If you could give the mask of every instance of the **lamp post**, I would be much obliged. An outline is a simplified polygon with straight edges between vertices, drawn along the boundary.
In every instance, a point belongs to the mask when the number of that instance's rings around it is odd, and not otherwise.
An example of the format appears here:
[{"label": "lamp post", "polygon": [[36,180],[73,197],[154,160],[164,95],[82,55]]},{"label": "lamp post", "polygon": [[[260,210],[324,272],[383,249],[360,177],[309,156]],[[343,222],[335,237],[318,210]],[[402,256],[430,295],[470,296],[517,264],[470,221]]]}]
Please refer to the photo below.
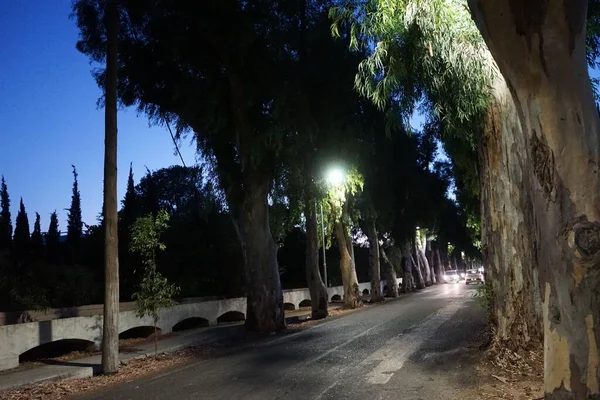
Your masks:
[{"label": "lamp post", "polygon": [[323,209],[323,205],[321,203],[320,208],[321,213],[322,229],[323,251],[323,259],[324,277],[326,289],[328,287],[327,270],[326,257],[326,253],[325,232],[325,225]]}]

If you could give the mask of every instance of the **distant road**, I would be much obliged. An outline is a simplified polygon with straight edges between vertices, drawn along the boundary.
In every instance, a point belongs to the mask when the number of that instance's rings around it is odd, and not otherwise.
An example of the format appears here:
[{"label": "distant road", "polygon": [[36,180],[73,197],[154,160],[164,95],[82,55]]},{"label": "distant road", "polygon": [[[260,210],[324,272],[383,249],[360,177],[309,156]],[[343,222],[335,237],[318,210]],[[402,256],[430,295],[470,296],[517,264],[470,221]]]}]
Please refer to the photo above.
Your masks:
[{"label": "distant road", "polygon": [[471,297],[475,287],[461,283],[434,286],[417,293],[404,295],[398,300],[366,308],[300,332],[288,335],[221,357],[198,362],[160,376],[127,383],[84,397],[88,399],[138,399],[143,400],[166,399],[202,399],[219,400],[250,399],[255,400],[288,399],[424,399],[429,400],[454,399],[453,392],[456,388],[473,383],[475,377],[469,361],[485,324],[484,313]]}]

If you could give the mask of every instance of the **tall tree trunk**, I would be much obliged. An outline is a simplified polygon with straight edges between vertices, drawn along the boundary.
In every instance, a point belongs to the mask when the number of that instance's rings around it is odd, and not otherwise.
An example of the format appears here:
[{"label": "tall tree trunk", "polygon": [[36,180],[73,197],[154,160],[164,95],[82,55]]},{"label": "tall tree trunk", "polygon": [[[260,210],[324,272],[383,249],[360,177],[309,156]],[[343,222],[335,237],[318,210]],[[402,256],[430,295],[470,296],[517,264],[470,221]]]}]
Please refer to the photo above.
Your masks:
[{"label": "tall tree trunk", "polygon": [[414,259],[414,263],[417,267],[416,269],[418,273],[416,279],[423,282],[423,287],[419,287],[419,283],[417,283],[417,288],[420,289],[429,286],[427,279],[427,273],[423,261],[421,257],[420,252],[417,246],[415,246],[414,253],[412,254]]},{"label": "tall tree trunk", "polygon": [[393,298],[398,297],[398,291],[397,276],[396,271],[393,264],[389,259],[384,248],[381,246],[380,253],[380,257],[385,269],[386,273],[386,277],[388,289],[387,296]]},{"label": "tall tree trunk", "polygon": [[419,259],[425,278],[425,284],[426,286],[430,286],[433,284],[431,268],[430,267],[427,259],[425,255],[421,249],[417,249],[416,251],[416,255]]},{"label": "tall tree trunk", "polygon": [[419,265],[412,256],[411,251],[411,245],[408,241],[405,245],[403,250],[404,256],[413,268],[411,268],[411,272],[415,274],[416,278],[415,279],[415,283],[416,289],[421,289],[425,288],[425,282]]},{"label": "tall tree trunk", "polygon": [[453,270],[454,268],[452,264],[451,258],[450,254],[446,251],[445,250],[444,255],[445,269],[448,270]]},{"label": "tall tree trunk", "polygon": [[432,251],[431,245],[431,241],[427,241],[426,246],[425,255],[431,270],[432,283],[437,284],[438,269],[436,266],[435,261],[432,256],[433,252]]},{"label": "tall tree trunk", "polygon": [[104,374],[113,374],[119,371],[118,339],[119,304],[118,224],[117,207],[117,87],[119,13],[117,1],[107,1],[105,15],[105,21],[107,32],[107,52],[105,90],[105,150],[104,167],[105,253],[105,291],[103,317],[102,361],[102,370]]},{"label": "tall tree trunk", "polygon": [[434,282],[434,278],[433,271],[429,262],[425,254],[426,247],[427,245],[427,241],[424,235],[420,235],[424,237],[418,237],[419,240],[416,251],[419,258],[423,267],[424,272],[425,276],[425,280],[426,286],[431,286]]},{"label": "tall tree trunk", "polygon": [[[340,266],[344,291],[344,303],[346,308],[358,308],[361,304],[360,293],[353,255],[353,244],[346,227],[342,220],[345,218],[345,212],[342,212],[342,215],[339,220],[335,221],[334,226],[340,254]],[[332,205],[332,209],[336,206]]]},{"label": "tall tree trunk", "polygon": [[593,98],[586,63],[585,28],[587,1],[567,2],[557,0],[521,2],[502,0],[491,2],[471,0],[470,6],[480,30],[508,85],[519,114],[525,146],[522,150],[526,151],[531,161],[535,225],[531,230],[535,235],[540,284],[543,291],[542,313],[543,317],[545,362],[545,390],[547,399],[583,399],[600,398],[600,384],[598,344],[600,337],[600,299],[598,295],[600,259],[600,188],[598,184],[598,170],[600,163],[600,142],[598,113]]},{"label": "tall tree trunk", "polygon": [[403,246],[401,250],[402,252],[402,257],[403,265],[402,263],[403,270],[403,274],[401,290],[402,293],[406,293],[413,290],[412,282],[413,266],[412,259],[406,251],[407,246]]},{"label": "tall tree trunk", "polygon": [[423,239],[421,234],[417,234],[415,242],[415,256],[420,269],[424,278],[425,286],[432,286],[432,276],[430,268],[426,258],[423,252]]},{"label": "tall tree trunk", "polygon": [[240,232],[245,263],[245,271],[247,287],[247,308],[246,325],[248,329],[263,333],[276,332],[285,329],[285,323],[283,307],[283,297],[277,260],[277,247],[270,231],[269,220],[269,209],[267,198],[269,183],[269,177],[256,171],[247,174],[244,184],[245,189],[239,218]]},{"label": "tall tree trunk", "polygon": [[440,257],[439,243],[436,243],[435,249],[433,251],[432,258],[434,259],[435,269],[437,277],[437,282],[440,283],[444,283],[444,278],[443,280],[444,272],[444,264],[443,266],[441,255]]},{"label": "tall tree trunk", "polygon": [[[379,240],[374,220],[370,220],[366,222],[367,226],[366,232],[369,240],[369,261],[371,272],[371,302],[380,302],[384,300],[381,290],[380,251]],[[391,283],[388,282],[388,291]],[[396,297],[397,295],[397,286],[396,288]]]},{"label": "tall tree trunk", "polygon": [[536,347],[541,343],[541,312],[534,233],[531,229],[533,220],[530,178],[528,172],[530,165],[526,152],[513,150],[525,147],[518,114],[509,90],[503,79],[500,75],[494,82],[493,91],[493,103],[488,112],[479,151],[481,177],[482,252],[486,271],[486,279],[492,284],[494,300],[494,322],[496,326],[496,339],[501,347],[513,349]]},{"label": "tall tree trunk", "polygon": [[311,191],[307,191],[308,194],[305,200],[306,234],[306,276],[311,298],[311,319],[321,319],[328,316],[328,296],[326,288],[321,277],[319,266],[319,249],[318,240],[317,217],[316,204]]}]

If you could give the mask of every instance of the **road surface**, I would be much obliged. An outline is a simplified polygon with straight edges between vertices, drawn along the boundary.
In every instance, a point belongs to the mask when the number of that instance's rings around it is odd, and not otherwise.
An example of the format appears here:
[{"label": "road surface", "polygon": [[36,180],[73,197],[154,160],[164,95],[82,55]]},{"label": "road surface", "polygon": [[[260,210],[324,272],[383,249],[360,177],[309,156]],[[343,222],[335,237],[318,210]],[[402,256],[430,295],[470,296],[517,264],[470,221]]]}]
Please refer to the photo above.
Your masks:
[{"label": "road surface", "polygon": [[84,397],[88,399],[209,399],[213,400],[322,399],[454,399],[460,388],[473,385],[476,379],[471,359],[481,341],[481,334],[485,325],[484,313],[471,297],[476,287],[460,283],[430,287],[418,293],[403,295],[400,299],[369,307],[325,322],[300,332],[279,337],[216,358],[198,362],[156,377],[147,378],[113,387]]}]

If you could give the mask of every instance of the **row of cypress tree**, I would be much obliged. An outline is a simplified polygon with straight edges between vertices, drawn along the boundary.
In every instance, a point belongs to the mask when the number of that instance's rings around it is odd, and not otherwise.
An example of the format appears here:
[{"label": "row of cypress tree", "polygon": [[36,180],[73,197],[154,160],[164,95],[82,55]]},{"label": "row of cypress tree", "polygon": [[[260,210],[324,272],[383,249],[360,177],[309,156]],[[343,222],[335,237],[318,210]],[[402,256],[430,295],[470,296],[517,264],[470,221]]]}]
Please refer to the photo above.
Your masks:
[{"label": "row of cypress tree", "polygon": [[23,198],[21,198],[18,212],[13,226],[10,209],[11,201],[8,190],[8,186],[4,177],[1,178],[0,193],[0,252],[10,255],[11,259],[19,265],[23,265],[42,258],[53,264],[64,262],[71,263],[75,261],[77,252],[83,233],[83,226],[80,194],[78,184],[78,176],[75,166],[73,166],[73,182],[71,202],[67,217],[67,230],[64,251],[60,251],[61,235],[59,228],[57,211],[52,212],[46,232],[42,233],[40,213],[35,212],[35,220],[32,231],[30,231],[29,219]]}]

